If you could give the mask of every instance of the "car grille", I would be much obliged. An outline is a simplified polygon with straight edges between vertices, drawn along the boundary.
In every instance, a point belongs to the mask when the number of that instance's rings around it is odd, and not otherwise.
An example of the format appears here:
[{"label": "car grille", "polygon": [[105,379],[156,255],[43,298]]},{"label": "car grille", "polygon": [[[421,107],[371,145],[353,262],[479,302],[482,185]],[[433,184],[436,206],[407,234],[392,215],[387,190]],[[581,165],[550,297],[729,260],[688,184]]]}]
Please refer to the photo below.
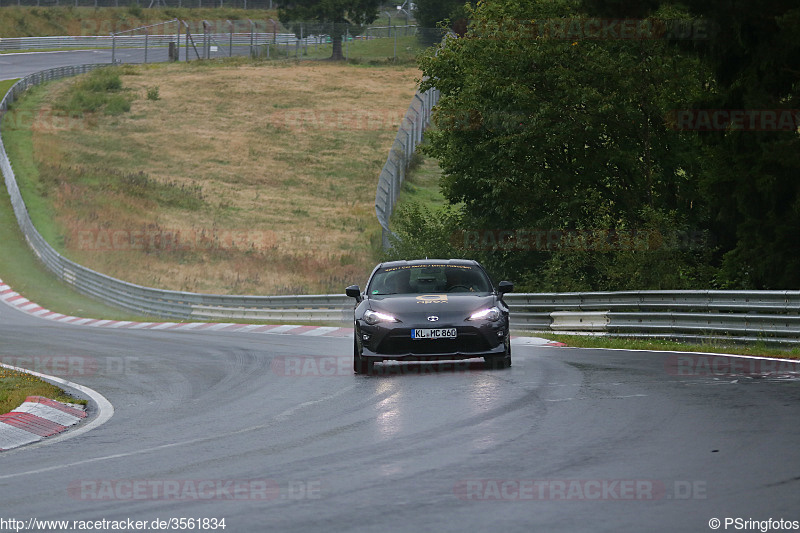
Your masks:
[{"label": "car grille", "polygon": [[457,339],[425,339],[415,340],[410,338],[410,330],[394,330],[384,338],[377,348],[377,353],[389,355],[401,355],[410,353],[424,355],[432,354],[479,353],[487,351],[491,348],[483,335],[474,330],[470,331],[463,331],[459,329]]}]

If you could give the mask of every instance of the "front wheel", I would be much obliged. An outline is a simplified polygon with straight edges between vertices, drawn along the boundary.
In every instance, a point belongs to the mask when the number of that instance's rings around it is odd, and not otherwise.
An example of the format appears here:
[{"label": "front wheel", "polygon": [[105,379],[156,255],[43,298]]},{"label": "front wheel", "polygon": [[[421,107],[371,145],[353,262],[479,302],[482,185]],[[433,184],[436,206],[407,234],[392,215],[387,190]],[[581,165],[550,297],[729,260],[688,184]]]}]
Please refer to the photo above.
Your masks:
[{"label": "front wheel", "polygon": [[369,360],[363,357],[359,349],[357,340],[354,338],[354,362],[353,367],[354,373],[359,374],[369,374],[373,373],[374,369],[374,361]]}]

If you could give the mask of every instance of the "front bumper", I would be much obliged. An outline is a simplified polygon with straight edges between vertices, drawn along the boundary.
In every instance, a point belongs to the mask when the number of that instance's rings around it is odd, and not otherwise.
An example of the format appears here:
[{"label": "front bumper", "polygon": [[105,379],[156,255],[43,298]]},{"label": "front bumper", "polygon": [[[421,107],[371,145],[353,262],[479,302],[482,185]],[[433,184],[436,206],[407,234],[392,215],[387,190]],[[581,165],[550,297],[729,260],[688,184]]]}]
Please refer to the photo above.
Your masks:
[{"label": "front bumper", "polygon": [[375,361],[391,360],[408,361],[451,360],[499,356],[504,354],[506,337],[509,333],[506,320],[499,320],[495,322],[485,322],[476,324],[446,325],[436,326],[441,328],[456,327],[457,337],[453,339],[411,339],[411,330],[417,328],[431,328],[430,324],[381,323],[373,325],[369,325],[362,321],[357,321],[355,333],[361,348],[362,357]]}]

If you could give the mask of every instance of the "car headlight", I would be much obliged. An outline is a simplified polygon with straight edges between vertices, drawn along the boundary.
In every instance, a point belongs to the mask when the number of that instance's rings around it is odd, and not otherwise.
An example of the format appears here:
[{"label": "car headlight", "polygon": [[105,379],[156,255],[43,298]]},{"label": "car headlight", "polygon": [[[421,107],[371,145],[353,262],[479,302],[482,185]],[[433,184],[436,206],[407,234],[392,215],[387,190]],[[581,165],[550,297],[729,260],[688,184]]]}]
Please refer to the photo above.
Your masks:
[{"label": "car headlight", "polygon": [[374,311],[370,310],[366,310],[364,314],[364,319],[367,324],[373,325],[379,322],[399,322],[394,316],[384,313]]},{"label": "car headlight", "polygon": [[499,308],[495,307],[491,307],[476,312],[469,316],[468,320],[488,320],[494,322],[500,319],[501,315]]}]

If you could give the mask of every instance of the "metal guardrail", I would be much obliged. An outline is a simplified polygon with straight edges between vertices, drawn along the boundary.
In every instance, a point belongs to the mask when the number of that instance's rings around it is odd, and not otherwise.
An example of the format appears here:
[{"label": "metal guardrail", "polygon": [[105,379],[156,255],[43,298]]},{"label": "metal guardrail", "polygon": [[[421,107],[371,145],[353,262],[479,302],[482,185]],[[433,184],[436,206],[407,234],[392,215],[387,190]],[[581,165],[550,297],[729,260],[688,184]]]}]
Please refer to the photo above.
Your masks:
[{"label": "metal guardrail", "polygon": [[[572,293],[510,294],[504,298],[511,311],[511,326],[517,330],[592,332],[617,336],[664,337],[680,339],[723,338],[734,341],[758,341],[800,344],[800,291],[644,291]],[[354,300],[343,295],[259,296],[215,295],[163,290],[136,285],[104,275],[66,259],[44,240],[32,223],[19,190],[10,162],[0,138],[0,166],[16,217],[23,234],[34,252],[55,275],[81,292],[113,305],[139,313],[178,320],[264,320],[351,323]],[[51,69],[30,75],[18,81],[0,101],[0,115],[27,88],[43,82],[87,72],[106,64],[95,64]],[[404,134],[403,155],[411,145],[411,139],[420,140],[421,129],[408,129]],[[423,117],[423,112],[414,110],[414,118]]]},{"label": "metal guardrail", "polygon": [[515,294],[505,297],[511,311],[512,327],[519,329],[549,331],[592,332],[617,336],[640,337],[662,337],[682,340],[724,338],[733,341],[757,341],[800,344],[800,291],[640,291],[581,293]]}]

